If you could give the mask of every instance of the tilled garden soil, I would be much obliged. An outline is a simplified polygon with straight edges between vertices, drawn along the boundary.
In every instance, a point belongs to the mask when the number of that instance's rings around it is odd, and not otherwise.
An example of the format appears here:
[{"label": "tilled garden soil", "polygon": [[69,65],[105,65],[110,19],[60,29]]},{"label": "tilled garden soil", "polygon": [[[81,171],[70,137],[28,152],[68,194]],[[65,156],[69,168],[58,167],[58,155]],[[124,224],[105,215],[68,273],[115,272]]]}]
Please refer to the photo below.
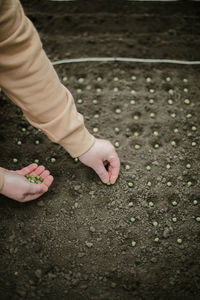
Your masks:
[{"label": "tilled garden soil", "polygon": [[[0,132],[1,150],[0,165],[9,169],[19,169],[37,159],[50,170],[55,179],[50,191],[37,200],[23,205],[0,195],[0,250],[1,256],[0,299],[70,299],[161,300],[200,299],[200,249],[199,226],[200,214],[199,205],[200,199],[199,158],[200,70],[199,66],[159,64],[140,64],[125,62],[89,62],[57,65],[56,69],[61,80],[73,94],[79,112],[84,115],[86,127],[97,137],[108,139],[115,145],[121,161],[120,176],[114,186],[103,185],[93,171],[70,157],[63,148],[53,143],[42,133],[27,123],[20,110],[2,93],[0,97]],[[194,2],[168,3],[134,3],[127,1],[77,1],[64,3],[45,1],[23,1],[25,10],[39,31],[46,51],[52,61],[67,58],[92,57],[112,57],[165,58],[187,60],[199,60],[200,5]],[[17,157],[17,163],[12,162]],[[16,144],[20,140],[22,145]]]}]

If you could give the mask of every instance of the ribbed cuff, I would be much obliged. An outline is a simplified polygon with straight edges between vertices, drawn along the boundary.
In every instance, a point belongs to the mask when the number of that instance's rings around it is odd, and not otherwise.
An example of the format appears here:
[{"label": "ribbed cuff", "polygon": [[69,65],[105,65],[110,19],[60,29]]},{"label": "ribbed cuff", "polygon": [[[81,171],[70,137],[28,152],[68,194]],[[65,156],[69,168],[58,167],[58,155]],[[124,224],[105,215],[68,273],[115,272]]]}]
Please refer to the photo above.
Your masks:
[{"label": "ribbed cuff", "polygon": [[2,189],[4,184],[4,173],[0,171],[0,193]]}]

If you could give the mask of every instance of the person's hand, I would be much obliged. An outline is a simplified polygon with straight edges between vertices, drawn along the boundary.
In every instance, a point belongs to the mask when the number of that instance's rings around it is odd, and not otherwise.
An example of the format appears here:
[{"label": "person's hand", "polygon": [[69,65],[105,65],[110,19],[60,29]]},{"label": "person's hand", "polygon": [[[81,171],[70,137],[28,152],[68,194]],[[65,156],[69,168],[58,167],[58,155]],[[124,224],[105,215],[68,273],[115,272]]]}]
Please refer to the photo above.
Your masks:
[{"label": "person's hand", "polygon": [[[48,189],[52,183],[53,182],[53,178],[48,170],[47,169],[46,171],[44,166],[38,166],[38,165],[34,163],[20,170],[15,171],[11,171],[6,169],[0,168],[1,172],[2,170],[4,174],[4,184],[2,189],[0,193],[10,198],[19,202],[25,202],[39,198],[42,194],[48,191]],[[40,184],[32,183],[27,180],[25,176],[27,174],[43,177],[43,182]]]},{"label": "person's hand", "polygon": [[102,181],[102,182],[107,183],[110,181],[111,184],[114,184],[119,174],[120,165],[120,161],[114,147],[109,141],[100,139],[95,139],[95,142],[93,146],[85,153],[80,156],[79,159],[82,163],[94,169],[94,170],[98,175]]}]

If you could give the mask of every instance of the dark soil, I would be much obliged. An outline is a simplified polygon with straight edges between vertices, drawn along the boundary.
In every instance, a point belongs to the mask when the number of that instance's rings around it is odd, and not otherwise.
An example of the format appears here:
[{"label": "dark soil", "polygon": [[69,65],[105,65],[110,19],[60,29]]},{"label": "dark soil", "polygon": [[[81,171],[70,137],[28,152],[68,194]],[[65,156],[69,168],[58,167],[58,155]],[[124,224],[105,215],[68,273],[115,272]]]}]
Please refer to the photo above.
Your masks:
[{"label": "dark soil", "polygon": [[[121,169],[119,178],[115,185],[109,186],[102,184],[94,172],[80,163],[76,163],[60,146],[52,143],[41,132],[29,125],[18,108],[1,93],[0,134],[1,148],[0,165],[10,169],[19,169],[37,159],[49,169],[55,178],[53,185],[47,193],[38,200],[25,204],[21,204],[0,195],[0,250],[1,256],[0,299],[69,299],[158,300],[200,299],[200,252],[199,223],[197,218],[200,214],[199,205],[200,199],[199,158],[200,66],[169,65],[165,64],[107,63],[94,63],[60,64],[56,69],[61,79],[68,78],[64,83],[73,94],[79,111],[84,115],[87,128],[92,132],[95,127],[99,130],[94,136],[109,139],[112,143],[119,142],[117,150],[121,160]],[[63,3],[46,1],[22,1],[27,14],[32,20],[39,31],[46,51],[52,60],[68,58],[111,56],[199,60],[200,33],[200,6],[198,2],[151,3],[120,1],[80,1]],[[189,99],[191,104],[185,104],[184,99]],[[18,158],[18,163],[14,165],[13,158]],[[139,150],[134,149],[136,144],[141,146]],[[17,145],[18,140],[22,140],[22,146]],[[119,133],[115,133],[116,126],[120,129]],[[133,188],[128,186],[129,181],[133,183]],[[116,113],[117,108],[121,109],[121,114]],[[40,140],[40,144],[36,145],[34,140]],[[56,163],[51,162],[52,157],[56,158]],[[154,104],[149,103],[149,99],[154,99]],[[150,113],[155,113],[155,118],[150,117]],[[94,99],[98,100],[97,105],[93,104]],[[94,118],[96,113],[100,115],[98,119]],[[169,99],[173,100],[173,104],[168,104]],[[175,148],[170,142],[176,141]],[[132,80],[130,76],[136,76],[136,80]],[[131,222],[131,217],[135,217],[135,222]],[[178,243],[176,239],[182,239],[182,243]],[[159,148],[155,149],[155,144],[159,144]],[[152,168],[148,172],[147,165]],[[133,119],[137,114],[138,120]],[[96,81],[99,76],[102,80]],[[22,132],[24,126],[27,130]]]}]

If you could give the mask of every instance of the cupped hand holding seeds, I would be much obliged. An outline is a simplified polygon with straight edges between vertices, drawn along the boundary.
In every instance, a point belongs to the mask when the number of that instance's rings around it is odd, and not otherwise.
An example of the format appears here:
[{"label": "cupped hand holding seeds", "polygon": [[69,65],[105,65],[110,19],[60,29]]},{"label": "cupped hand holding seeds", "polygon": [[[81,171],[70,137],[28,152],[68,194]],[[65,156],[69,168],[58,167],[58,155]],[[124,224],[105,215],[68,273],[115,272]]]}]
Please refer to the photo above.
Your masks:
[{"label": "cupped hand holding seeds", "polygon": [[[48,189],[53,182],[53,178],[48,170],[45,170],[45,166],[39,166],[34,163],[20,170],[14,171],[7,170],[2,168],[0,168],[4,173],[4,185],[0,193],[10,198],[19,202],[25,202],[39,198],[43,194],[48,191]],[[42,179],[40,185],[29,181],[26,177],[27,174],[38,176]]]},{"label": "cupped hand holding seeds", "polygon": [[[109,183],[114,184],[119,174],[120,166],[120,161],[114,147],[109,141],[101,139],[95,139],[95,142],[93,146],[85,153],[79,157],[80,161],[87,166],[91,167],[97,174],[104,183]],[[108,166],[107,168],[105,167]]]}]

